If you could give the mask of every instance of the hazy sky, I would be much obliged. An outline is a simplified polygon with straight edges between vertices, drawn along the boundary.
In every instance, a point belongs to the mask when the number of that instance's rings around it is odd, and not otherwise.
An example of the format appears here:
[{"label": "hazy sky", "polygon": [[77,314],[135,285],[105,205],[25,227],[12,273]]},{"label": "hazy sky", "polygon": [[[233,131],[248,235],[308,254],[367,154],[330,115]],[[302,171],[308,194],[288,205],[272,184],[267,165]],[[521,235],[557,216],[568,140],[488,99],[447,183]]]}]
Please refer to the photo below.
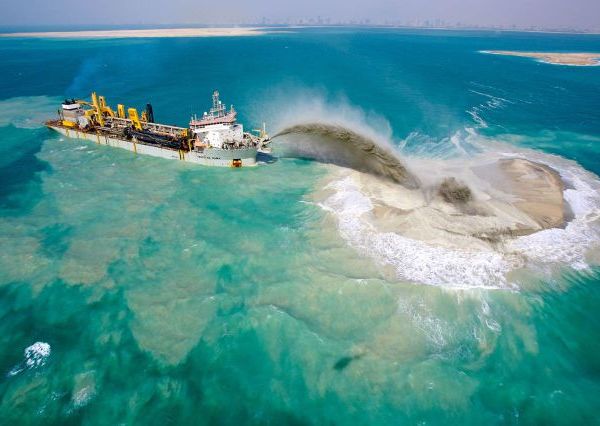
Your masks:
[{"label": "hazy sky", "polygon": [[168,1],[150,0],[109,0],[95,1],[73,0],[1,0],[0,26],[41,25],[166,24],[223,24],[260,22],[263,17],[275,21],[303,18],[330,18],[334,21],[362,20],[369,19],[373,22],[382,22],[388,20],[407,22],[439,19],[466,24],[518,26],[569,27],[584,29],[600,29],[600,0],[297,0],[293,1],[271,0],[172,0]]}]

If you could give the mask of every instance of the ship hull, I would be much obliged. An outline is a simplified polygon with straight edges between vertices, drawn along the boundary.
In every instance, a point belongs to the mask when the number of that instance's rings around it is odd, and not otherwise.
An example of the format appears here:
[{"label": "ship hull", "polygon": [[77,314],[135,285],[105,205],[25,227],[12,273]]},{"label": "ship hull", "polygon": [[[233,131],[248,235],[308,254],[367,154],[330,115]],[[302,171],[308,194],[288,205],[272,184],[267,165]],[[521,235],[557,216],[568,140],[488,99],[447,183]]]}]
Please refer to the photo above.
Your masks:
[{"label": "ship hull", "polygon": [[203,152],[179,150],[143,143],[135,139],[129,140],[110,135],[85,132],[77,129],[71,129],[64,127],[52,125],[48,125],[48,127],[69,138],[73,138],[85,140],[98,144],[124,149],[139,154],[147,155],[167,159],[184,161],[207,166],[226,167],[247,167],[256,165],[257,147],[252,147],[225,150],[216,148],[206,148]]}]

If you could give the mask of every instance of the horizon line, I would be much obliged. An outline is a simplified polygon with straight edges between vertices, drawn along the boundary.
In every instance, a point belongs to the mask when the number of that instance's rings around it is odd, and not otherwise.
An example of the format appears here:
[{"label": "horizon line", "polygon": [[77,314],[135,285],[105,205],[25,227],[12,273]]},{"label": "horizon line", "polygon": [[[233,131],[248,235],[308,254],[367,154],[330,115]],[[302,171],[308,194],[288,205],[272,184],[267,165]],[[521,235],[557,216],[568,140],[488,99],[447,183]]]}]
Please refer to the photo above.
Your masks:
[{"label": "horizon line", "polygon": [[[15,25],[0,25],[0,33],[4,34],[34,32],[55,32],[51,29],[61,30],[67,32],[114,30],[158,29],[165,30],[171,29],[218,28],[251,28],[258,29],[281,28],[299,29],[310,28],[354,28],[432,30],[461,31],[519,32],[524,33],[572,34],[591,35],[600,35],[600,29],[550,28],[533,26],[527,27],[508,27],[504,26],[452,25],[435,26],[395,24],[353,23],[323,24],[306,24],[272,23],[266,24],[262,23],[224,24],[196,24],[192,23],[184,24],[169,23],[165,24],[152,23],[142,24],[128,23],[130,24],[37,24]],[[22,31],[26,29],[30,31]]]}]

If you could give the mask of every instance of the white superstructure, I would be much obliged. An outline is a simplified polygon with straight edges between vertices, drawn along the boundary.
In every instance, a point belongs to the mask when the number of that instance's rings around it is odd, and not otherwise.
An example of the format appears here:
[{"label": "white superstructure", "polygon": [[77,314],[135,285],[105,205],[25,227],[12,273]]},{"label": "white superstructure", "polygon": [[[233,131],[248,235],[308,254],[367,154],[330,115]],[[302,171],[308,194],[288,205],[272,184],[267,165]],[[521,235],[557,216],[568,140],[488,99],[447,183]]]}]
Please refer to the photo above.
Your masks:
[{"label": "white superstructure", "polygon": [[222,149],[235,149],[256,146],[256,138],[244,133],[243,125],[236,122],[237,113],[232,105],[228,113],[220,100],[218,91],[214,91],[212,98],[212,107],[208,112],[204,112],[202,118],[193,117],[190,121],[190,128],[195,136],[195,146],[201,149],[207,147]]}]

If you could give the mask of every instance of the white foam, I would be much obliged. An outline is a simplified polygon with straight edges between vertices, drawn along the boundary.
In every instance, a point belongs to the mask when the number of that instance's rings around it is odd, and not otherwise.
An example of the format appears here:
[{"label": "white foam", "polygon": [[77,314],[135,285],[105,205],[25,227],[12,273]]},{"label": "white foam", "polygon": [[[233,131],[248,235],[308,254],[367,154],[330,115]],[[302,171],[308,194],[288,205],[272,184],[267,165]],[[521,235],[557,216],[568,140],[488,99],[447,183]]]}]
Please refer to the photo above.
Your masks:
[{"label": "white foam", "polygon": [[477,125],[480,128],[486,128],[488,127],[488,123],[479,115],[480,111],[478,107],[474,107],[469,110],[464,111],[470,115],[473,120]]},{"label": "white foam", "polygon": [[44,342],[37,342],[32,345],[26,348],[24,352],[26,366],[29,368],[34,368],[44,366],[51,352],[51,348],[49,344]]},{"label": "white foam", "polygon": [[480,95],[488,99],[489,99],[490,104],[488,105],[492,108],[503,106],[504,103],[512,104],[513,102],[505,98],[489,94],[479,91],[471,89],[469,91],[476,94]]},{"label": "white foam", "polygon": [[[485,101],[465,111],[473,120],[476,124],[478,128],[487,128],[488,124],[482,116],[482,112],[505,108],[509,104],[514,104],[515,102],[502,97],[471,89],[470,92],[485,98]],[[493,89],[490,86],[489,89]]]},{"label": "white foam", "polygon": [[96,394],[95,384],[94,383],[83,386],[75,391],[72,397],[72,404],[74,409],[78,409],[83,407],[88,404],[91,400]]},{"label": "white foam", "polygon": [[350,176],[341,180],[332,182],[328,187],[335,190],[334,194],[320,204],[324,209],[335,214],[341,234],[350,244],[382,263],[394,266],[398,278],[431,285],[440,285],[458,288],[495,288],[506,285],[505,274],[512,266],[498,253],[490,250],[480,251],[454,250],[411,239],[391,232],[379,233],[369,224],[368,215],[374,206],[368,197],[361,193],[359,188]]},{"label": "white foam", "polygon": [[565,164],[550,156],[546,157],[540,155],[538,159],[556,169],[564,180],[570,183],[573,187],[565,189],[563,195],[573,214],[573,218],[564,229],[553,228],[518,238],[512,242],[511,248],[526,255],[532,261],[542,264],[565,263],[578,270],[585,269],[589,267],[586,257],[588,251],[600,245],[600,181],[594,176],[573,163]]},{"label": "white foam", "polygon": [[50,345],[44,342],[37,342],[24,349],[24,360],[9,371],[7,376],[14,376],[26,370],[44,366],[51,352]]},{"label": "white foam", "polygon": [[418,328],[424,335],[431,345],[439,349],[446,346],[451,337],[451,329],[446,322],[432,314],[422,300],[417,303],[401,300],[398,301],[398,311],[409,316],[414,326]]},{"label": "white foam", "polygon": [[415,157],[420,157],[428,159],[437,158],[449,159],[473,154],[477,152],[479,148],[470,143],[468,135],[476,131],[471,128],[466,128],[455,132],[452,136],[441,139],[437,139],[418,132],[412,132],[404,139],[400,141],[398,148],[403,154]]},{"label": "white foam", "polygon": [[457,132],[449,138],[451,143],[457,150],[460,154],[466,155],[468,154],[467,150],[463,147],[462,140],[463,142],[464,138],[461,138],[460,132]]}]

